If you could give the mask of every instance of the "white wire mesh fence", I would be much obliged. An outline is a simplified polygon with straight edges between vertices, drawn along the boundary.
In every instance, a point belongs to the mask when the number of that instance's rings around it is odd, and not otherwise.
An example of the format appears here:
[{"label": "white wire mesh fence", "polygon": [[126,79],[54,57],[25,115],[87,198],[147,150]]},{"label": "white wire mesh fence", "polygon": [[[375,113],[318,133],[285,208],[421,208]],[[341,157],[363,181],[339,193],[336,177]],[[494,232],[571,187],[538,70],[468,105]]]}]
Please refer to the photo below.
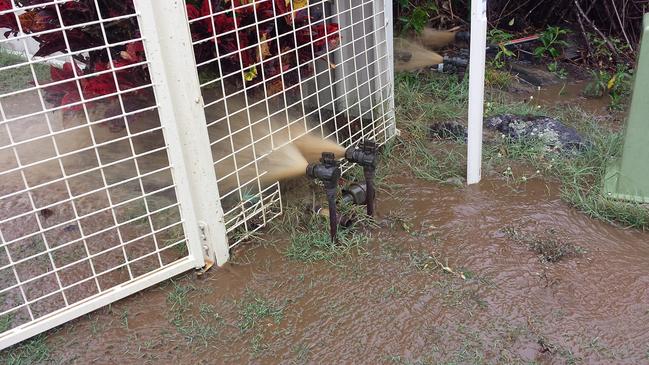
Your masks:
[{"label": "white wire mesh fence", "polygon": [[188,10],[198,73],[200,77],[207,123],[226,225],[233,245],[282,212],[278,182],[280,178],[303,174],[306,162],[314,162],[329,148],[335,148],[328,140],[347,147],[363,138],[384,142],[390,138],[394,121],[390,107],[392,81],[386,29],[388,24],[383,1],[268,0],[256,1],[206,1],[200,7],[188,4]]},{"label": "white wire mesh fence", "polygon": [[1,3],[0,24],[6,30],[0,46],[10,42],[22,57],[1,50],[0,84],[0,240],[0,331],[4,337],[24,327],[174,264],[188,257],[180,205],[178,201],[163,128],[158,117],[158,107],[138,26],[138,15],[132,3],[121,1],[18,1]]},{"label": "white wire mesh fence", "polygon": [[[265,0],[188,0],[186,4],[139,0],[0,0],[0,103],[0,349],[191,268],[202,266],[205,255],[224,263],[228,255],[213,247],[234,245],[282,212],[280,179],[303,175],[306,163],[316,161],[322,152],[350,145],[365,138],[385,143],[393,134],[391,47],[389,1]],[[197,174],[199,165],[208,166],[210,173]],[[189,29],[165,29],[180,25]]]}]

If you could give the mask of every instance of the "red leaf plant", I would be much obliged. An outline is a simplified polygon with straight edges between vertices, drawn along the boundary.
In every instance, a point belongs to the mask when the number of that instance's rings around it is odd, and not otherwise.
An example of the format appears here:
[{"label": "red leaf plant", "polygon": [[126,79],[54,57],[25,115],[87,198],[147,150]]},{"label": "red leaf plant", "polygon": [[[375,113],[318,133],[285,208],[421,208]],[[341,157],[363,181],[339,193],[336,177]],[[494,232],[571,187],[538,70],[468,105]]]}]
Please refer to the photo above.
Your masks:
[{"label": "red leaf plant", "polygon": [[[132,0],[99,0],[99,10],[93,0],[75,0],[54,4],[44,0],[0,0],[0,29],[5,29],[5,37],[16,36],[20,33],[29,34],[40,45],[34,57],[54,57],[59,53],[67,54],[72,58],[60,68],[51,66],[51,83],[44,86],[46,101],[56,106],[71,105],[65,109],[79,110],[82,100],[95,99],[115,103],[117,91],[123,93],[122,99],[125,105],[135,105],[153,96],[150,88],[144,86],[151,83],[148,71],[144,46],[140,40],[139,29]],[[245,83],[257,83],[275,77],[280,90],[298,82],[297,72],[312,72],[309,60],[322,57],[338,46],[340,40],[338,24],[324,22],[322,13],[314,6],[308,9],[308,0],[186,0],[187,14],[194,43],[194,53],[197,63],[206,66],[210,73],[223,77],[240,72]],[[104,30],[97,24],[101,17]]]},{"label": "red leaf plant", "polygon": [[13,7],[11,0],[0,0],[0,28],[9,29],[3,34],[6,38],[11,35],[16,36],[19,32],[17,19],[15,15],[12,11]]}]

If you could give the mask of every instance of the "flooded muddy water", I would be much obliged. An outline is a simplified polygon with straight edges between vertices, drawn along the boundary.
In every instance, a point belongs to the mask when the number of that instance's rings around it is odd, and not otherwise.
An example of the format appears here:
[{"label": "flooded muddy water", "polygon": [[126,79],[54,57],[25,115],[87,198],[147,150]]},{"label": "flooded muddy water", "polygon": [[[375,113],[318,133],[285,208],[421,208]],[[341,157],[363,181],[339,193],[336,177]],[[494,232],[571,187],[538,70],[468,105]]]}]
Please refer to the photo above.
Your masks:
[{"label": "flooded muddy water", "polygon": [[612,100],[608,95],[596,98],[586,97],[583,94],[584,90],[588,84],[588,81],[572,81],[570,82],[561,82],[556,84],[543,86],[533,94],[536,103],[543,106],[553,107],[570,106],[577,106],[590,114],[597,115],[609,114],[611,112],[608,109]]},{"label": "flooded muddy water", "polygon": [[[623,229],[590,219],[560,201],[557,186],[535,178],[515,188],[498,179],[487,179],[477,187],[461,188],[418,182],[406,176],[390,180],[391,189],[380,192],[377,205],[380,227],[370,230],[371,237],[363,252],[330,261],[311,264],[288,260],[283,254],[290,238],[272,232],[239,248],[230,263],[199,278],[190,273],[140,293],[61,327],[48,335],[44,343],[49,347],[52,360],[62,363],[93,364],[199,363],[206,364],[247,363],[261,364],[330,363],[403,364],[541,363],[634,364],[649,363],[649,233]],[[511,226],[532,238],[550,230],[560,239],[580,247],[579,253],[554,263],[542,261],[537,253],[506,233]]]}]

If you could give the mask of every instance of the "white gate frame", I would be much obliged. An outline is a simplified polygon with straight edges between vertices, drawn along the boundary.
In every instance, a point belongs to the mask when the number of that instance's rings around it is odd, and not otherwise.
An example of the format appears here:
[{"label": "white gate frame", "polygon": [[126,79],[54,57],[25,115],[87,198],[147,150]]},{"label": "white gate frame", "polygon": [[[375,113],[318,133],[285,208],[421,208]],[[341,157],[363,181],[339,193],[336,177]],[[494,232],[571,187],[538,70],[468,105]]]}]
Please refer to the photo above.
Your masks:
[{"label": "white gate frame", "polygon": [[160,117],[177,192],[189,255],[163,268],[158,269],[136,279],[114,287],[30,322],[4,332],[0,339],[0,349],[3,349],[131,295],[184,272],[205,266],[207,260],[216,260],[217,265],[222,265],[228,260],[229,252],[225,228],[207,134],[204,127],[206,123],[196,68],[184,1],[135,0],[141,32],[150,66],[150,72],[159,108]]},{"label": "white gate frame", "polygon": [[224,215],[220,202],[216,176],[213,164],[209,138],[206,129],[207,125],[192,43],[192,39],[184,1],[135,0],[136,7],[140,13],[140,30],[145,42],[146,53],[151,65],[150,72],[159,106],[161,123],[165,130],[165,136],[179,143],[169,144],[170,161],[175,168],[174,174],[179,200],[187,213],[185,232],[188,239],[189,250],[192,255],[202,257],[197,262],[197,268],[204,266],[203,255],[221,266],[226,263],[229,257],[229,249],[224,221]]},{"label": "white gate frame", "polygon": [[[188,256],[133,280],[106,290],[81,301],[9,330],[0,335],[0,350],[98,309],[184,272],[205,267],[214,262],[221,267],[229,260],[229,247],[217,183],[217,177],[214,169],[205,113],[192,42],[192,38],[184,0],[134,0],[153,87],[179,204],[188,251]],[[373,39],[378,43],[386,36],[387,56],[387,80],[383,80],[380,70],[376,70],[375,81],[368,72],[368,84],[387,82],[388,117],[393,122],[388,131],[390,138],[396,130],[394,126],[394,90],[392,57],[392,0],[383,0],[385,22],[374,19]],[[382,6],[374,2],[370,6],[375,12]],[[370,97],[370,108],[373,102]]]}]

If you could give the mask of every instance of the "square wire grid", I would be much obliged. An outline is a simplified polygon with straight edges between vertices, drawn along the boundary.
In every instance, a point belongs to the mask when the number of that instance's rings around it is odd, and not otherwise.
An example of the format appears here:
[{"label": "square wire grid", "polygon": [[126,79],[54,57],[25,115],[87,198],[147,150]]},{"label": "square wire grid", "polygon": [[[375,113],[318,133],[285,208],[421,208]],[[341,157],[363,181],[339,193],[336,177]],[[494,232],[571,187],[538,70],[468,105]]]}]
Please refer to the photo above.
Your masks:
[{"label": "square wire grid", "polygon": [[176,198],[174,178],[167,154],[167,145],[157,111],[158,106],[148,72],[145,47],[139,34],[138,13],[131,1],[78,0],[73,1],[14,0],[0,3],[0,27],[6,32],[0,41],[0,264],[0,333],[73,305],[172,264],[188,255],[180,206]]},{"label": "square wire grid", "polygon": [[390,108],[392,81],[386,26],[385,5],[383,1],[270,0],[234,1],[204,0],[199,7],[188,6],[189,22],[193,37],[194,52],[204,101],[208,130],[226,225],[232,247],[282,212],[279,180],[304,174],[305,162],[313,162],[330,147],[324,140],[330,140],[346,148],[363,139],[372,139],[383,145],[391,137],[394,121]]}]

